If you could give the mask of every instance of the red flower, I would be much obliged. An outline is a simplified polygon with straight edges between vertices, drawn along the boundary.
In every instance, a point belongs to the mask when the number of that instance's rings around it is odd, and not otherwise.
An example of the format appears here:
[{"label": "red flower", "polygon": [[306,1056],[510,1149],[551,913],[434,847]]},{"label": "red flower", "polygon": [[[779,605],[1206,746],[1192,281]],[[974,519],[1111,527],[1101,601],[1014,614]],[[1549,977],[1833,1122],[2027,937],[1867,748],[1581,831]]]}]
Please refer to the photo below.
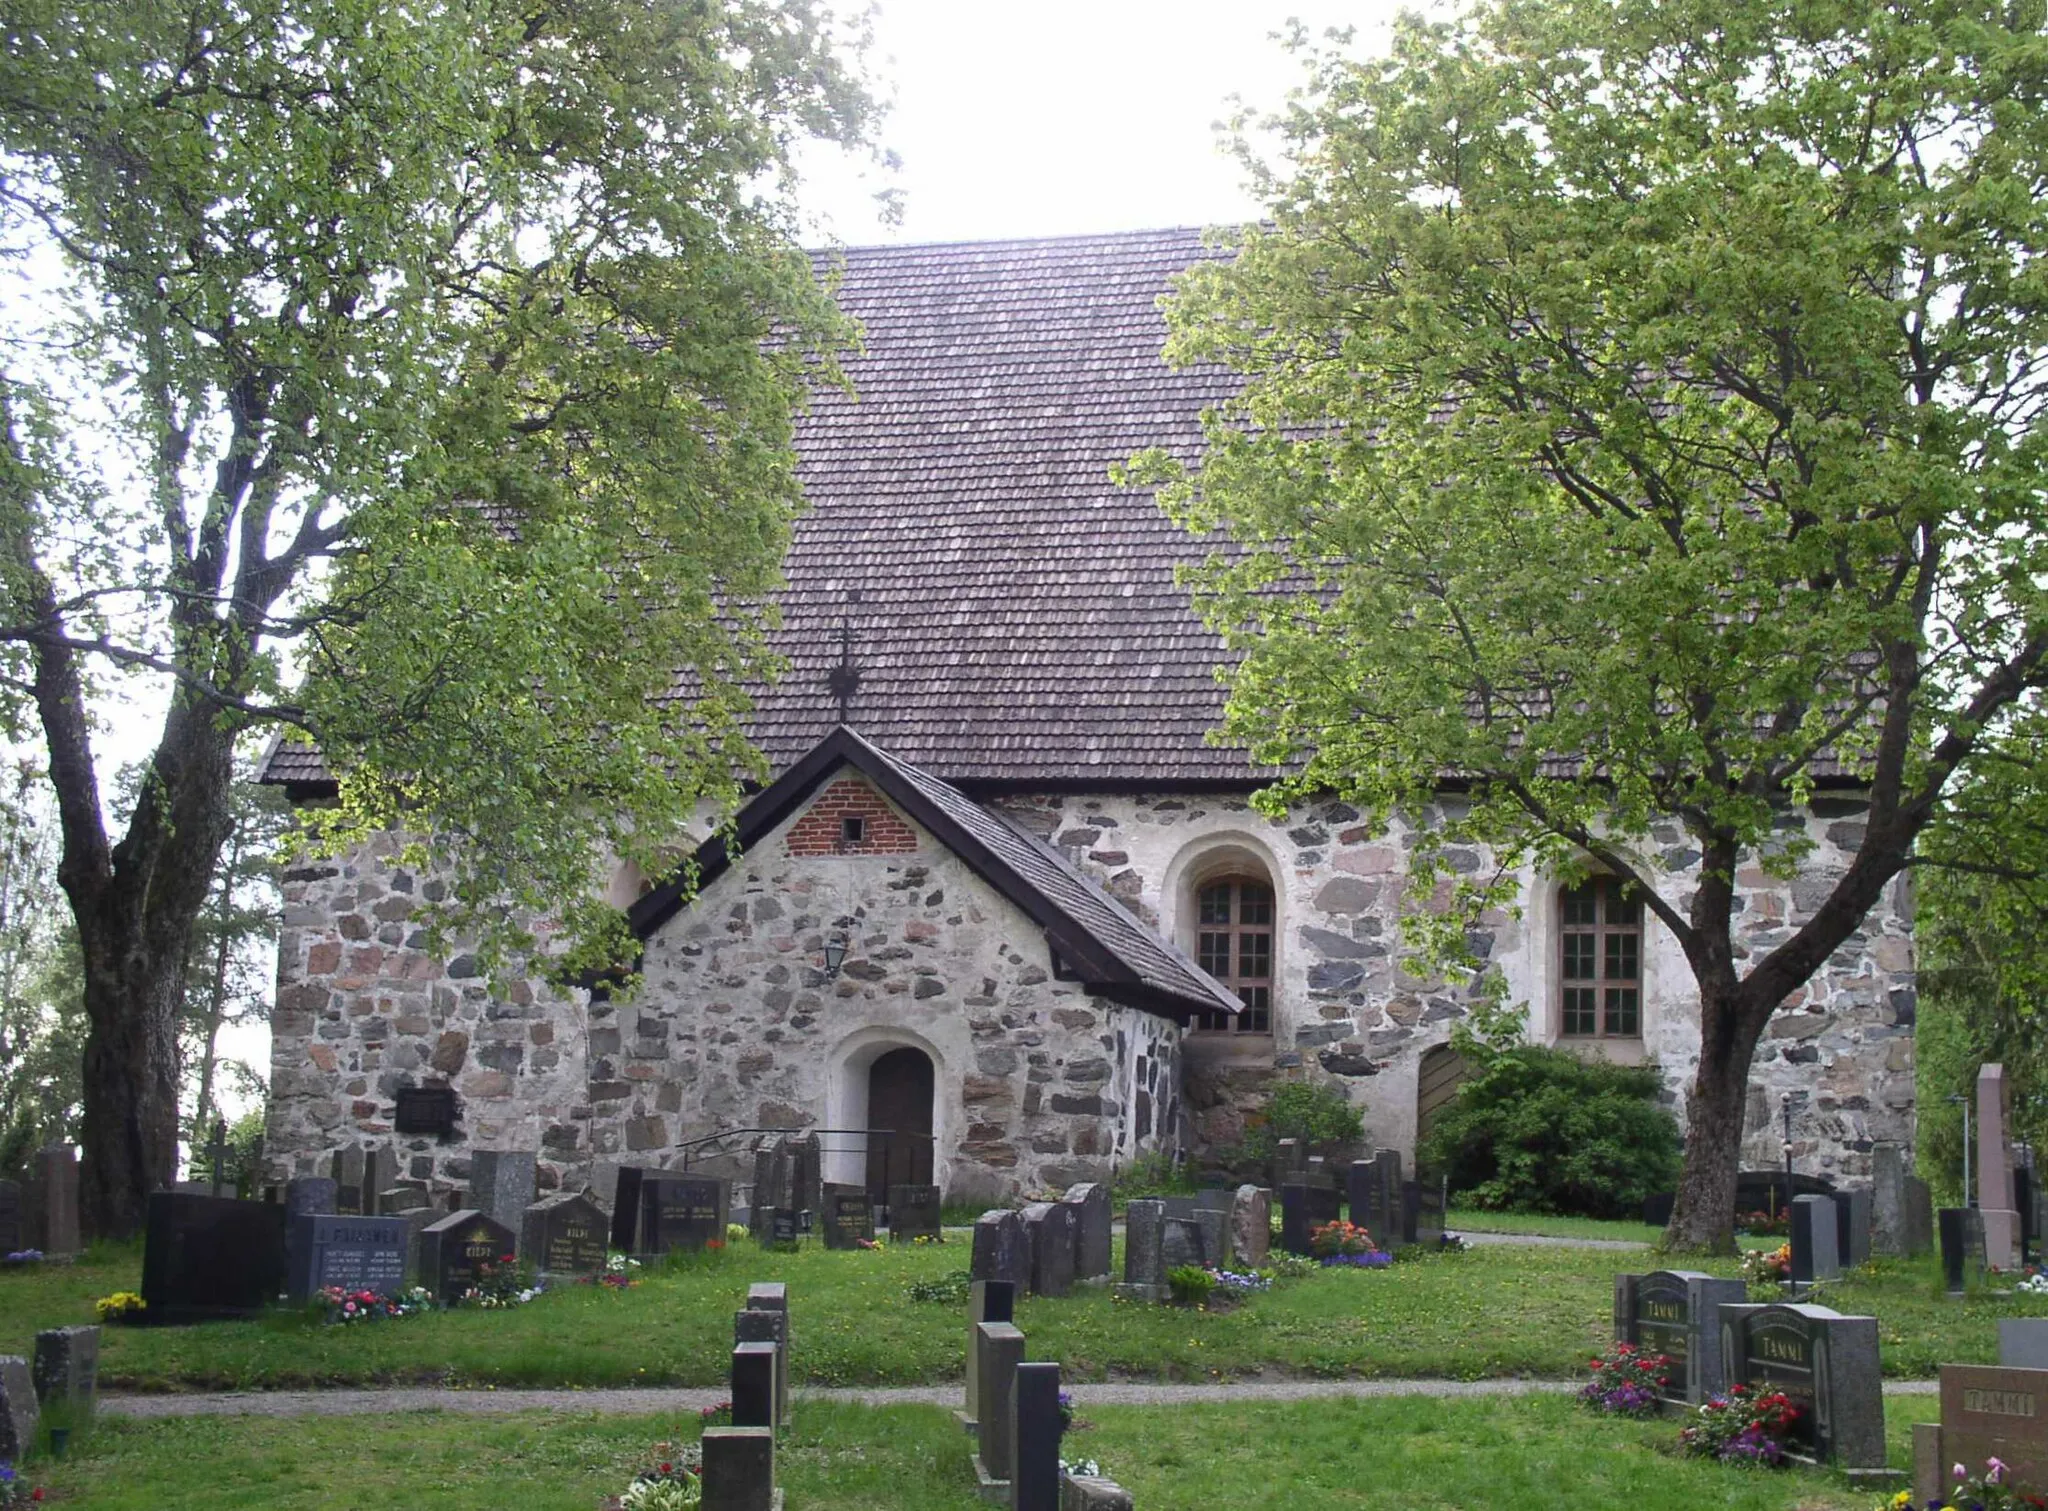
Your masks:
[{"label": "red flower", "polygon": [[665,1462],[659,1465],[659,1472],[663,1474],[668,1474],[672,1472],[672,1464]]}]

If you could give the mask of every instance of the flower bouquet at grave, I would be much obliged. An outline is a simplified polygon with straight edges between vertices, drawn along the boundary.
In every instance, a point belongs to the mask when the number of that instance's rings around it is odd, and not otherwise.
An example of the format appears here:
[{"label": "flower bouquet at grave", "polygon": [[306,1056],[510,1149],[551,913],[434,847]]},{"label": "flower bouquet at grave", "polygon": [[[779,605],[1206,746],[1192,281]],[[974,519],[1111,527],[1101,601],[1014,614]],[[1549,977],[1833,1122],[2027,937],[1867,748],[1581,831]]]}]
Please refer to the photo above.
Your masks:
[{"label": "flower bouquet at grave", "polygon": [[1062,1476],[1089,1478],[1104,1478],[1099,1461],[1091,1459],[1068,1460],[1063,1458],[1058,1461]]},{"label": "flower bouquet at grave", "polygon": [[325,1325],[346,1325],[413,1316],[434,1309],[433,1295],[426,1288],[415,1286],[393,1295],[383,1295],[367,1290],[351,1290],[340,1287],[326,1287],[316,1292],[310,1306]]},{"label": "flower bouquet at grave", "polygon": [[0,1460],[0,1508],[24,1507],[44,1502],[47,1494],[42,1487],[32,1486],[18,1474],[12,1464]]},{"label": "flower bouquet at grave", "polygon": [[1726,1394],[1713,1396],[1698,1409],[1693,1422],[1680,1433],[1680,1449],[1689,1456],[1710,1457],[1726,1462],[1764,1467],[1781,1467],[1787,1460],[1786,1446],[1802,1415],[1801,1409],[1781,1392],[1759,1392],[1739,1383]]},{"label": "flower bouquet at grave", "polygon": [[1774,1287],[1791,1276],[1791,1249],[1788,1243],[1774,1250],[1752,1250],[1745,1253],[1742,1261],[1743,1277],[1749,1285]]},{"label": "flower bouquet at grave", "polygon": [[1883,1504],[1879,1511],[2044,1511],[2048,1506],[2048,1497],[2019,1489],[2010,1480],[2008,1467],[1998,1457],[1987,1459],[1983,1473],[1971,1475],[1963,1463],[1954,1464],[1952,1472],[1954,1483],[1937,1498],[1917,1507],[1910,1491],[1901,1491]]},{"label": "flower bouquet at grave", "polygon": [[1661,1389],[1668,1383],[1670,1362],[1668,1355],[1648,1353],[1631,1344],[1619,1341],[1606,1354],[1590,1361],[1593,1378],[1577,1393],[1580,1401],[1593,1409],[1608,1413],[1639,1417],[1653,1416],[1659,1408]]},{"label": "flower bouquet at grave", "polygon": [[1737,1230],[1753,1236],[1786,1236],[1789,1231],[1789,1216],[1785,1213],[1759,1209],[1737,1214],[1734,1225]]},{"label": "flower bouquet at grave", "polygon": [[699,1409],[699,1416],[701,1427],[706,1428],[728,1426],[732,1425],[732,1401],[728,1399]]},{"label": "flower bouquet at grave", "polygon": [[656,1443],[653,1462],[637,1473],[623,1494],[607,1504],[611,1511],[683,1511],[701,1504],[701,1451],[694,1445]]},{"label": "flower bouquet at grave", "polygon": [[103,1323],[126,1323],[139,1322],[148,1305],[143,1297],[136,1293],[127,1291],[120,1291],[99,1299],[94,1304],[98,1320]]},{"label": "flower bouquet at grave", "polygon": [[1322,1265],[1382,1268],[1392,1263],[1392,1257],[1376,1247],[1368,1230],[1342,1219],[1338,1219],[1311,1229],[1310,1235],[1310,1251]]},{"label": "flower bouquet at grave", "polygon": [[495,1263],[479,1263],[476,1283],[465,1289],[455,1304],[488,1308],[507,1308],[522,1305],[542,1294],[544,1288],[534,1280],[529,1267],[522,1264],[511,1254],[505,1254]]},{"label": "flower bouquet at grave", "polygon": [[1262,1271],[1234,1272],[1212,1267],[1209,1272],[1215,1283],[1215,1294],[1231,1300],[1242,1300],[1255,1293],[1270,1289],[1273,1279]]},{"label": "flower bouquet at grave", "polygon": [[600,1273],[578,1277],[578,1283],[619,1291],[634,1287],[639,1283],[635,1274],[641,1267],[640,1262],[622,1253],[612,1252],[607,1255],[605,1267]]},{"label": "flower bouquet at grave", "polygon": [[39,1264],[45,1261],[45,1255],[39,1249],[30,1248],[7,1253],[0,1261],[10,1266],[22,1266]]},{"label": "flower bouquet at grave", "polygon": [[2048,1272],[2044,1272],[2037,1266],[2027,1266],[2024,1276],[2013,1287],[2017,1293],[2033,1295],[2048,1295]]}]

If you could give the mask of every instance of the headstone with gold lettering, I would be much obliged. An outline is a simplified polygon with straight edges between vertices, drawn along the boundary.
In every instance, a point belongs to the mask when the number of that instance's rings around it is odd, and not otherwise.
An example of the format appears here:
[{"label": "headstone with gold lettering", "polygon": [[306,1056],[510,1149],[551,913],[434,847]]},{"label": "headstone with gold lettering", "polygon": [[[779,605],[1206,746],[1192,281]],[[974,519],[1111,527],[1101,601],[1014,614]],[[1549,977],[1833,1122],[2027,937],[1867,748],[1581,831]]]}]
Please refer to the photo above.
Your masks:
[{"label": "headstone with gold lettering", "polygon": [[431,1289],[439,1301],[454,1302],[496,1269],[515,1263],[516,1237],[508,1228],[477,1209],[460,1209],[421,1229],[416,1238],[416,1273],[421,1283]]},{"label": "headstone with gold lettering", "polygon": [[568,1193],[546,1197],[525,1207],[522,1217],[519,1253],[546,1276],[583,1276],[603,1273],[608,1259],[609,1215],[586,1194]]},{"label": "headstone with gold lettering", "polygon": [[1927,1504],[1949,1487],[1953,1466],[1960,1463],[1972,1476],[1983,1476],[1988,1461],[1995,1457],[2005,1465],[2004,1482],[2018,1492],[2048,1493],[2048,1370],[1974,1365],[1942,1365],[1940,1371],[1940,1423],[1914,1425],[1914,1504]]},{"label": "headstone with gold lettering", "polygon": [[1698,1405],[1725,1388],[1719,1308],[1724,1304],[1743,1304],[1747,1298],[1744,1282],[1691,1271],[1658,1271],[1643,1275],[1616,1275],[1615,1339],[1649,1352],[1665,1355],[1671,1361],[1661,1397],[1668,1402]]},{"label": "headstone with gold lettering", "polygon": [[1887,1476],[1877,1319],[1843,1315],[1825,1307],[1807,1304],[1775,1305],[1721,1305],[1722,1351],[1729,1383],[1786,1394],[1797,1414],[1786,1444],[1795,1457],[1814,1462],[1834,1462],[1854,1480]]}]

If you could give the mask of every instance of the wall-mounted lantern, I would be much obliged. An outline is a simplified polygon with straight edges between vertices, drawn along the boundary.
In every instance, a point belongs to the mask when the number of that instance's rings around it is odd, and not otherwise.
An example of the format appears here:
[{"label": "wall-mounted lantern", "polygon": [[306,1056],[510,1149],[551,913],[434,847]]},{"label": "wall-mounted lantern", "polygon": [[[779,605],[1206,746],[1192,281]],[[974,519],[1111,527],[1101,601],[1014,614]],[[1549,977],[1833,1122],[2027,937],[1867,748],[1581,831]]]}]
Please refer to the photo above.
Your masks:
[{"label": "wall-mounted lantern", "polygon": [[835,931],[827,940],[825,946],[825,971],[828,977],[836,977],[844,962],[848,948],[848,940],[843,931]]}]

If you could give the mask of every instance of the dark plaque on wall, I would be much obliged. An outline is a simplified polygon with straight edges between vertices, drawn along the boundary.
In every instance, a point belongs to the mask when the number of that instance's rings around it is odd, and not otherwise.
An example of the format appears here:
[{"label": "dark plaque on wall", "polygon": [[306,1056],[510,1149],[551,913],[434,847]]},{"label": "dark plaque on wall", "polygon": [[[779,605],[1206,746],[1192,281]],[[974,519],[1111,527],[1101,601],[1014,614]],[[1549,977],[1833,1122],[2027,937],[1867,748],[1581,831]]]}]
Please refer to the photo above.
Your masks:
[{"label": "dark plaque on wall", "polygon": [[458,1116],[457,1098],[453,1087],[445,1085],[399,1088],[396,1094],[394,1126],[398,1133],[446,1136],[454,1131]]}]

